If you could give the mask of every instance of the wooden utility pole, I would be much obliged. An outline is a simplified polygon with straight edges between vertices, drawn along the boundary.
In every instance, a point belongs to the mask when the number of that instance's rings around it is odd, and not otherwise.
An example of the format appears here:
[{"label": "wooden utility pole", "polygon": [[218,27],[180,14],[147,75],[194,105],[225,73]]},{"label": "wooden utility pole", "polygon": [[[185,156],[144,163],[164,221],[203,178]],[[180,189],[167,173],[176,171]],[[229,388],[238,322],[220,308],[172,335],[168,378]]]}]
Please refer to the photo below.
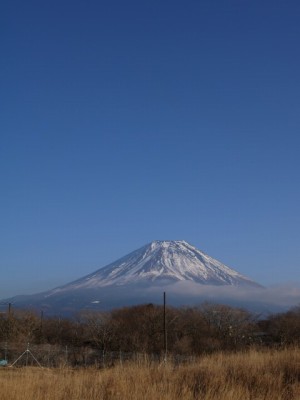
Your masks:
[{"label": "wooden utility pole", "polygon": [[167,334],[166,317],[166,293],[165,291],[163,295],[163,299],[164,309],[163,307],[164,313],[164,319],[163,323],[164,327],[164,360],[166,363],[167,359]]},{"label": "wooden utility pole", "polygon": [[9,302],[8,304],[7,317],[8,324],[7,339],[10,340],[11,333],[12,327],[12,303]]}]

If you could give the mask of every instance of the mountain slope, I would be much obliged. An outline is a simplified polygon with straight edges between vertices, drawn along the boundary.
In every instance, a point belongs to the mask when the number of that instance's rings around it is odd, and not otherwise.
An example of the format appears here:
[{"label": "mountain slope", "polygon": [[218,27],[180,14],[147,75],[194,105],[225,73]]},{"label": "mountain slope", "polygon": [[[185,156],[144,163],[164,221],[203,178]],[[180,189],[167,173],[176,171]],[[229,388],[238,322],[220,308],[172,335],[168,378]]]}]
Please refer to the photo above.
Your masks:
[{"label": "mountain slope", "polygon": [[121,286],[131,284],[153,284],[165,281],[192,281],[197,283],[213,285],[241,285],[260,286],[254,282],[218,261],[212,258],[184,241],[154,241],[149,244],[102,268],[82,278],[51,291],[51,295],[58,292],[81,289],[93,289],[110,286]]}]

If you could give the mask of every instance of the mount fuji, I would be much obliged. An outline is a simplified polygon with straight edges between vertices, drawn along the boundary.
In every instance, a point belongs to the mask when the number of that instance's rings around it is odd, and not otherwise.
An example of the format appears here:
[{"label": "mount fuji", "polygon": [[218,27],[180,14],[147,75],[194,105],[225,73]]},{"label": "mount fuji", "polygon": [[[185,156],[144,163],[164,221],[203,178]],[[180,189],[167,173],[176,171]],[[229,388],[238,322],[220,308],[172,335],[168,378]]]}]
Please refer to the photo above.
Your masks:
[{"label": "mount fuji", "polygon": [[191,281],[203,284],[216,285],[241,285],[260,286],[239,273],[207,255],[191,245],[184,241],[154,241],[114,262],[80,279],[59,288],[53,290],[52,294],[65,291],[83,289],[91,289],[112,286],[121,286],[131,284],[147,284],[152,285],[159,282],[168,281]]},{"label": "mount fuji", "polygon": [[29,307],[47,310],[51,313],[69,313],[83,309],[108,309],[141,303],[159,301],[162,291],[166,291],[171,294],[171,302],[175,305],[188,304],[192,301],[205,301],[208,293],[205,289],[212,288],[209,293],[218,293],[218,288],[224,288],[230,292],[231,288],[262,288],[262,286],[204,253],[185,241],[154,241],[116,261],[90,274],[70,283],[42,293],[31,295],[17,296],[9,300],[21,307]]}]

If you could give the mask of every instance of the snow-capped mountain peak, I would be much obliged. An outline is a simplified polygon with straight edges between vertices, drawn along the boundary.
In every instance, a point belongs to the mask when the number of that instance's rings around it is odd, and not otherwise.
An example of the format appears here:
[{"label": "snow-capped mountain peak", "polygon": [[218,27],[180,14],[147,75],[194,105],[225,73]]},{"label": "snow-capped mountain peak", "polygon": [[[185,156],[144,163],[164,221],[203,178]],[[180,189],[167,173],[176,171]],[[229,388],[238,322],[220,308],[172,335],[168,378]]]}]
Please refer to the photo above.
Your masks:
[{"label": "snow-capped mountain peak", "polygon": [[150,284],[156,282],[173,281],[192,281],[203,284],[218,285],[243,285],[260,286],[239,273],[207,255],[185,241],[178,241],[156,240],[110,264],[78,280],[51,291],[51,295],[58,292],[79,289],[93,289],[111,286],[123,286],[129,284]]}]

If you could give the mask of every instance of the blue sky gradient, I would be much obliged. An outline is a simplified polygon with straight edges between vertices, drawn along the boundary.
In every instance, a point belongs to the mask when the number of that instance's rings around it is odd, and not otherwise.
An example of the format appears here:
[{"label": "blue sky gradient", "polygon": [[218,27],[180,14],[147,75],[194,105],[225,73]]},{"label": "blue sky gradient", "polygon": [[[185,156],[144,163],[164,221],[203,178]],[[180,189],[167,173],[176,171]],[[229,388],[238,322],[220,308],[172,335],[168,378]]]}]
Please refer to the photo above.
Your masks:
[{"label": "blue sky gradient", "polygon": [[0,77],[0,176],[1,180],[0,213],[0,297],[48,289],[85,275],[155,239],[185,240],[231,267],[265,285],[300,280],[300,188],[299,184],[300,110],[300,3],[295,1],[236,0],[170,1],[53,1],[49,2],[12,0],[3,4],[0,19],[1,54]]}]

